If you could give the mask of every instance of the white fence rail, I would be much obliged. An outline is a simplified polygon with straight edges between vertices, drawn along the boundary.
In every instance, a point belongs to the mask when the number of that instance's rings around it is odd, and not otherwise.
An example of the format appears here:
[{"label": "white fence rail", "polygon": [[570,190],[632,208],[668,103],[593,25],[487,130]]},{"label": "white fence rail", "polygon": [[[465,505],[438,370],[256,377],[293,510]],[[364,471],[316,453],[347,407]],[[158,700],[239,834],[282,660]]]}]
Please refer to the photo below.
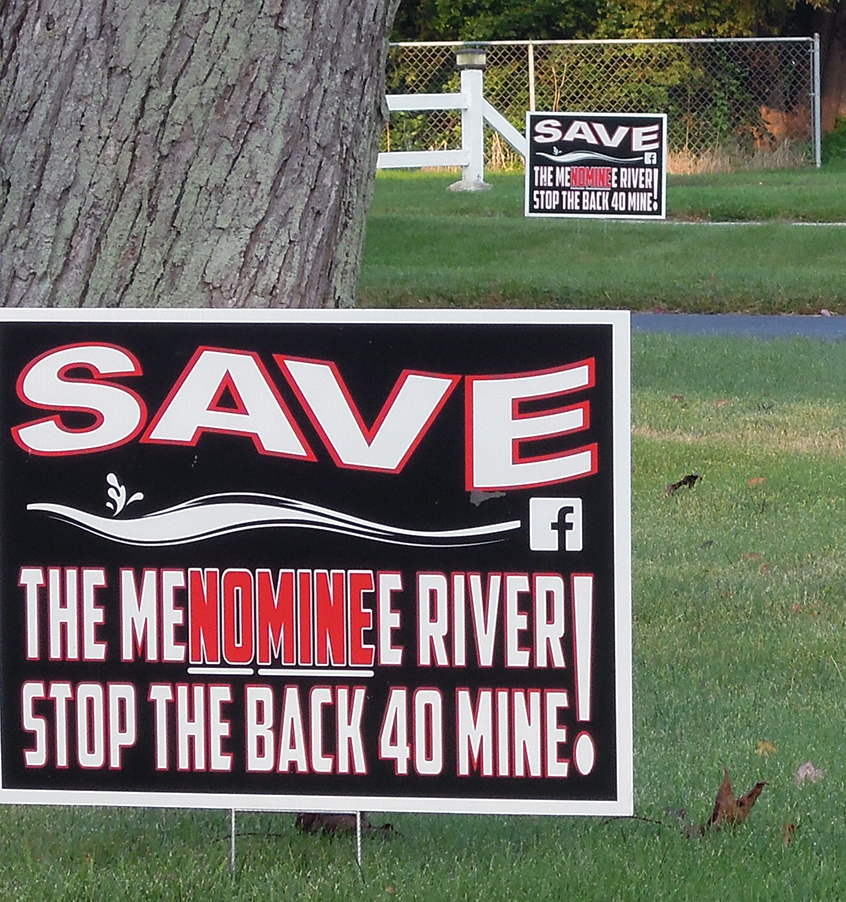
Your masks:
[{"label": "white fence rail", "polygon": [[[381,152],[378,157],[377,167],[382,169],[403,168],[471,166],[471,152],[463,147],[456,150],[430,150]],[[402,112],[458,109],[464,113],[469,107],[469,98],[463,92],[453,94],[404,94],[387,96],[388,109],[392,112]],[[482,158],[482,170],[485,164]]]},{"label": "white fence rail", "polygon": [[484,78],[482,68],[463,68],[461,72],[461,92],[452,94],[409,94],[387,95],[388,108],[392,112],[400,112],[457,109],[461,111],[461,149],[453,150],[392,151],[378,154],[377,169],[461,166],[463,178],[454,187],[465,190],[476,190],[486,187],[484,180],[485,158],[484,127],[485,121],[500,134],[516,152],[526,159],[526,138],[484,98]]}]

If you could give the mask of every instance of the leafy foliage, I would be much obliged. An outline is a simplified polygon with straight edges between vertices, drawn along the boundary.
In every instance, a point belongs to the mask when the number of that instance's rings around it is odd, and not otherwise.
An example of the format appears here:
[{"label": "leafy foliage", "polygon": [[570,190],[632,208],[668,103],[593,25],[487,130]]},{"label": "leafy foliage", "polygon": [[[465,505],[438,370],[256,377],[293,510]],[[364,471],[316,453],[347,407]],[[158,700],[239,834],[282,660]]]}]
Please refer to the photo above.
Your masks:
[{"label": "leafy foliage", "polygon": [[742,0],[735,2],[720,0],[706,4],[683,0],[606,0],[604,15],[597,23],[596,36],[609,37],[646,37],[650,38],[760,36],[776,34],[784,27],[791,7],[795,4],[785,0],[769,3],[756,0]]},{"label": "leafy foliage", "polygon": [[457,40],[560,39],[579,37],[646,37],[655,38],[688,37],[766,36],[792,32],[807,9],[826,6],[826,0],[799,2],[795,0],[717,0],[704,4],[688,0],[580,0],[574,3],[558,0],[407,0],[402,0],[394,27],[394,40]]},{"label": "leafy foliage", "polygon": [[457,40],[560,39],[591,36],[597,18],[602,15],[603,0],[582,0],[576,4],[557,0],[403,0],[395,21],[394,40],[424,40],[428,39]]},{"label": "leafy foliage", "polygon": [[833,130],[823,136],[821,150],[822,158],[823,162],[830,162],[834,160],[846,159],[846,118],[842,117],[838,117]]}]

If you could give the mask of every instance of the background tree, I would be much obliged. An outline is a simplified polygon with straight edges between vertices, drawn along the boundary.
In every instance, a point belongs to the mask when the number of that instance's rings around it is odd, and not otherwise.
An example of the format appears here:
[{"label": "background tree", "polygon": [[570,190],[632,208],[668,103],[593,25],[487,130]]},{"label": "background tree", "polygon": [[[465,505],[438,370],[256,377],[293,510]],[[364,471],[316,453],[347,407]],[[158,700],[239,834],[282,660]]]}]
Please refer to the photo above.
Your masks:
[{"label": "background tree", "polygon": [[398,0],[105,0],[0,0],[0,304],[18,306],[341,306],[353,303],[383,116],[386,43]]},{"label": "background tree", "polygon": [[760,2],[756,0],[712,0],[708,3],[666,0],[606,0],[603,13],[596,23],[596,35],[613,37],[688,38],[709,37],[768,36],[778,33],[787,20],[788,2]]},{"label": "background tree", "polygon": [[837,117],[846,116],[846,0],[809,0],[805,3],[794,0],[741,0],[737,2],[714,0],[706,4],[696,3],[691,0],[607,0],[603,14],[596,22],[596,35],[619,37],[705,37],[800,35],[821,34],[822,76],[821,106],[823,130],[829,131],[834,128]]},{"label": "background tree", "polygon": [[392,39],[398,41],[433,41],[443,39],[443,35],[436,22],[437,11],[436,0],[401,0],[394,21]]},{"label": "background tree", "polygon": [[564,39],[589,36],[604,0],[581,0],[577,3],[560,0],[402,0],[396,22],[394,40],[461,40]]},{"label": "background tree", "polygon": [[488,40],[590,37],[615,38],[655,38],[807,35],[820,33],[822,46],[822,123],[825,130],[833,129],[837,117],[846,117],[846,0],[710,0],[706,3],[689,0],[537,0],[402,0],[394,34],[394,40]]},{"label": "background tree", "polygon": [[822,128],[827,131],[834,129],[838,118],[846,118],[846,0],[838,0],[817,6],[805,4],[797,7],[795,20],[792,24],[796,34],[820,33],[822,80],[821,103]]}]

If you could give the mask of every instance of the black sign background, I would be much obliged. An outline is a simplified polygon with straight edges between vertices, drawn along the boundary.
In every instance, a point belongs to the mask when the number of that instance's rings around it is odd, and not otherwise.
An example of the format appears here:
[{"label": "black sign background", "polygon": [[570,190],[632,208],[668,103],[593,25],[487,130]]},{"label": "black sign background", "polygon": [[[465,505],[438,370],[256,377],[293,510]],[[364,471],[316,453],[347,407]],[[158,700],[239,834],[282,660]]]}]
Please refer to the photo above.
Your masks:
[{"label": "black sign background", "polygon": [[[150,317],[117,317],[108,321],[58,321],[33,315],[32,321],[0,321],[0,468],[0,576],[2,790],[88,791],[130,805],[133,793],[173,793],[173,804],[191,804],[193,794],[219,794],[221,808],[259,794],[270,808],[298,807],[304,798],[366,800],[370,808],[533,811],[535,802],[564,800],[575,804],[560,810],[588,810],[593,802],[627,807],[619,792],[631,779],[618,768],[632,753],[619,745],[631,728],[617,721],[631,699],[618,697],[631,678],[617,670],[622,650],[616,647],[615,617],[619,608],[616,561],[614,447],[614,332],[621,320],[566,322],[564,316],[528,320],[376,322],[364,317],[255,322],[150,321]],[[404,589],[393,597],[403,620],[392,641],[405,649],[402,667],[375,667],[372,678],[308,677],[273,679],[251,676],[191,676],[185,665],[120,660],[120,569],[173,568],[242,568],[401,571]],[[416,573],[431,572],[561,573],[569,590],[571,574],[594,574],[592,713],[590,724],[577,724],[573,700],[565,722],[570,744],[580,730],[589,730],[596,750],[596,765],[583,777],[571,764],[567,778],[456,775],[455,694],[460,687],[565,689],[575,699],[571,622],[566,623],[566,669],[505,668],[502,627],[497,628],[495,667],[479,668],[471,641],[466,667],[419,667],[416,662]],[[462,379],[401,472],[393,474],[338,468],[272,358],[280,353],[335,362],[366,425],[374,422],[403,369],[460,375],[522,374],[595,359],[596,385],[566,400],[590,402],[590,427],[569,442],[598,445],[598,473],[560,485],[508,491],[473,500],[465,485],[465,399]],[[10,428],[46,416],[19,398],[15,383],[29,361],[56,348],[78,343],[109,343],[131,351],[142,367],[142,375],[111,379],[143,397],[151,420],[198,347],[250,350],[258,354],[318,460],[304,461],[259,454],[249,437],[205,432],[194,446],[144,444],[135,439],[109,451],[58,457],[29,454],[11,439]],[[135,517],[217,492],[262,493],[300,500],[370,520],[414,530],[456,529],[518,519],[524,525],[505,541],[476,547],[412,548],[304,529],[252,530],[183,545],[160,548],[132,547],[96,536],[26,506],[33,503],[56,503],[106,516],[106,475],[113,472],[128,491],[144,495],[120,515]],[[279,703],[283,685],[296,684],[302,693],[308,743],[307,694],[313,685],[366,686],[363,726],[367,764],[366,774],[247,773],[244,752],[245,687],[270,684]],[[35,734],[23,728],[22,685],[28,681],[130,683],[137,687],[138,739],[122,753],[120,769],[80,767],[75,755],[75,721],[69,717],[69,766],[57,769],[52,743],[52,703],[38,701],[32,711],[47,724],[47,766],[26,768],[23,753],[34,748]],[[24,590],[19,584],[21,568],[104,568],[108,585],[96,593],[106,617],[96,634],[109,648],[104,662],[50,661],[43,623],[40,660],[27,661]],[[146,700],[151,683],[229,685],[233,701],[224,707],[232,734],[222,744],[233,760],[227,772],[179,771],[175,764],[176,738],[169,736],[171,765],[165,771],[155,768],[153,705]],[[378,740],[389,692],[395,686],[438,688],[443,700],[443,771],[436,776],[396,773],[394,761],[380,759]],[[554,495],[582,497],[585,538],[582,552],[530,552],[527,531],[529,498]],[[326,748],[331,752],[335,730],[330,716],[324,726]],[[62,414],[68,427],[85,428],[91,420]],[[572,747],[563,743],[562,757],[571,757]],[[185,642],[187,624],[176,633]],[[365,638],[376,645],[376,629]]]},{"label": "black sign background", "polygon": [[530,216],[648,220],[666,218],[666,175],[667,119],[665,114],[568,113],[528,113],[526,126],[528,153],[526,164],[525,215]]}]

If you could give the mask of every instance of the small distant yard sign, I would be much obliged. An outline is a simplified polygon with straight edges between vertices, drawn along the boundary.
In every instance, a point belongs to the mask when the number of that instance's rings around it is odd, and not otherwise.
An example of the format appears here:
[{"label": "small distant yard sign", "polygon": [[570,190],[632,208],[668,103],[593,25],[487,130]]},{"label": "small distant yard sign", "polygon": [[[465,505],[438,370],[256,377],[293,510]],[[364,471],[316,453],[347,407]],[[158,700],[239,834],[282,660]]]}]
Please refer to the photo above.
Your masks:
[{"label": "small distant yard sign", "polygon": [[631,639],[629,533],[629,323],[627,312],[413,314],[370,311],[4,311],[0,317],[0,803],[139,805],[314,811],[349,810],[556,814],[631,814],[632,805]]},{"label": "small distant yard sign", "polygon": [[527,113],[528,155],[526,165],[525,216],[649,220],[666,218],[666,173],[667,117],[663,114],[541,113]]}]

